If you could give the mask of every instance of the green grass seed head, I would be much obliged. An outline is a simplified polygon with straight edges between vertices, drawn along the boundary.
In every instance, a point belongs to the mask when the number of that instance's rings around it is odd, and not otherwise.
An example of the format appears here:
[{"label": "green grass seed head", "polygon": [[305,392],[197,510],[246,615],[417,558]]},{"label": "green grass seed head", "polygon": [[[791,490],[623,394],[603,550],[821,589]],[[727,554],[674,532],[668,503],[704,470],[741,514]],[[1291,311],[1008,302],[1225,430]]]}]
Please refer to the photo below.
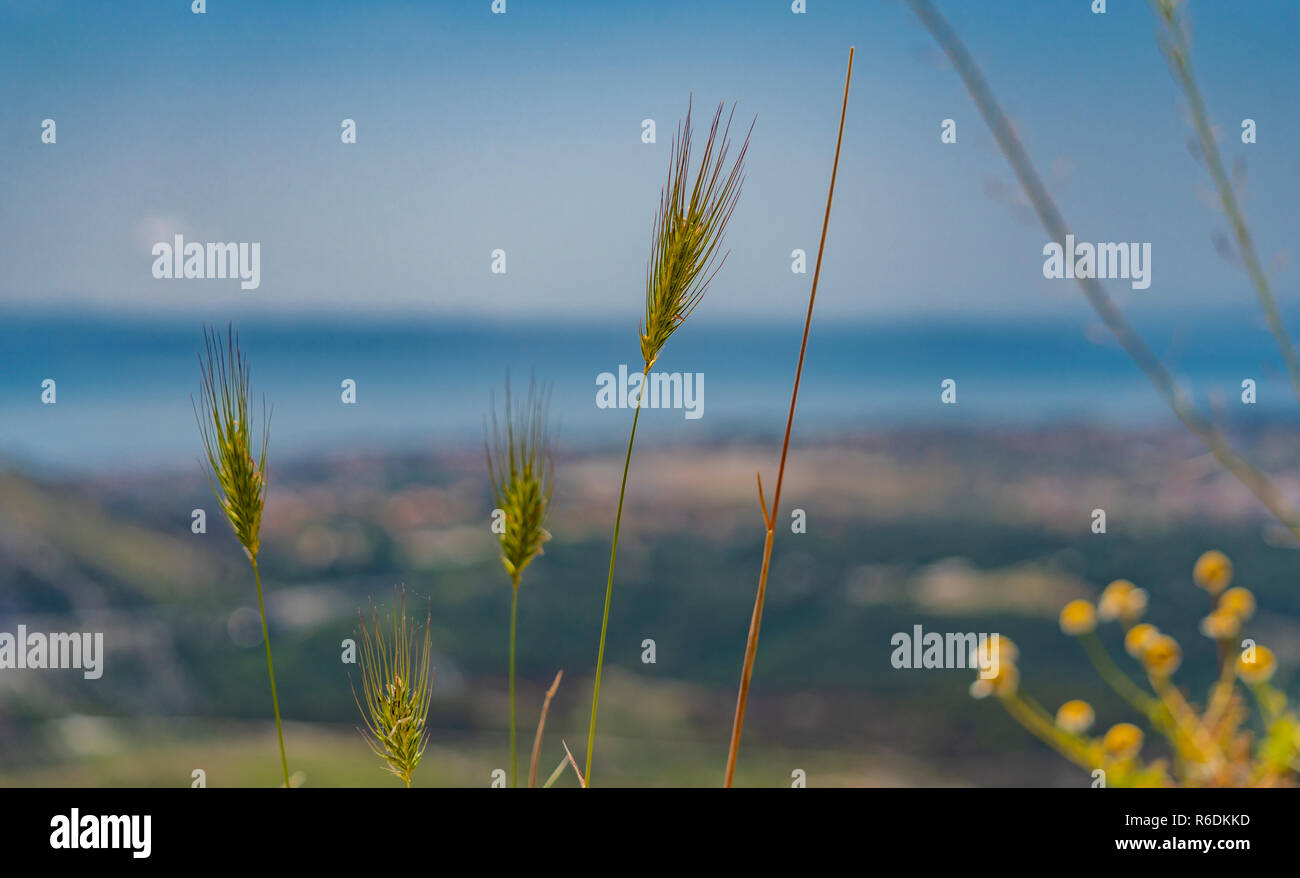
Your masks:
[{"label": "green grass seed head", "polygon": [[359,612],[358,665],[363,686],[360,699],[353,686],[353,693],[365,725],[363,735],[371,748],[385,763],[385,769],[401,779],[409,788],[412,776],[422,757],[428,741],[427,719],[432,695],[433,670],[431,662],[431,608],[427,619],[422,643],[417,646],[413,626],[406,617],[404,587],[399,603],[395,587],[391,629],[386,631],[372,602],[370,626]]},{"label": "green grass seed head", "polygon": [[201,379],[200,399],[192,402],[205,449],[207,469],[213,491],[237,538],[252,561],[256,561],[260,545],[260,530],[267,489],[265,470],[266,451],[269,434],[269,419],[263,402],[261,446],[255,449],[250,411],[249,364],[239,347],[238,334],[229,326],[224,341],[219,330],[204,330],[204,350],[199,356]]},{"label": "green grass seed head", "polygon": [[749,140],[748,133],[729,172],[723,175],[730,146],[729,135],[735,105],[720,132],[723,104],[719,104],[714,116],[693,185],[690,181],[691,109],[679,126],[670,157],[669,172],[652,228],[650,257],[647,270],[645,315],[639,329],[646,371],[653,365],[665,343],[696,307],[727,256],[720,250],[728,221],[739,197],[744,177],[744,162]]},{"label": "green grass seed head", "polygon": [[513,404],[508,374],[506,381],[504,429],[498,420],[494,401],[490,424],[485,440],[486,454],[493,504],[504,512],[504,530],[499,537],[503,565],[516,587],[525,567],[543,551],[543,544],[551,537],[545,526],[549,511],[554,478],[554,445],[549,420],[549,388],[530,381],[527,397],[518,404]]}]

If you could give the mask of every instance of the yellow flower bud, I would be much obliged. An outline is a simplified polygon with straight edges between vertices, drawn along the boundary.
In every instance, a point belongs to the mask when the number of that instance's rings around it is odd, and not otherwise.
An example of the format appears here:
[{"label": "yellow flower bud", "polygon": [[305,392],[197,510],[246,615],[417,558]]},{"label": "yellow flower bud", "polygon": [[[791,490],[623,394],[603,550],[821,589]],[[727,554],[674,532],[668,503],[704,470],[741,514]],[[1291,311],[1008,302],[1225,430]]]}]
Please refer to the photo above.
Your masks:
[{"label": "yellow flower bud", "polygon": [[1141,658],[1143,664],[1147,671],[1153,676],[1162,678],[1170,676],[1175,672],[1181,663],[1182,656],[1180,647],[1174,639],[1167,635],[1157,635],[1146,642]]},{"label": "yellow flower bud", "polygon": [[1193,574],[1196,584],[1212,594],[1217,594],[1225,589],[1231,582],[1233,571],[1232,561],[1223,553],[1217,550],[1212,550],[1204,553],[1198,558],[1195,564]]},{"label": "yellow flower bud", "polygon": [[1144,735],[1141,729],[1131,723],[1120,723],[1111,727],[1105,734],[1102,744],[1104,750],[1110,757],[1121,760],[1134,757],[1143,745]]},{"label": "yellow flower bud", "polygon": [[1202,620],[1200,624],[1200,630],[1207,637],[1217,640],[1224,640],[1233,638],[1239,633],[1241,625],[1241,618],[1231,611],[1221,608],[1214,611]]},{"label": "yellow flower bud", "polygon": [[1255,612],[1256,604],[1255,597],[1249,589],[1242,587],[1233,587],[1224,592],[1220,597],[1217,606],[1217,610],[1233,613],[1241,622],[1249,619]]},{"label": "yellow flower bud", "polygon": [[1239,656],[1236,667],[1238,676],[1246,683],[1253,684],[1266,682],[1272,677],[1276,670],[1276,658],[1270,649],[1261,645],[1256,645],[1253,649],[1253,661],[1247,661],[1247,651]]},{"label": "yellow flower bud", "polygon": [[997,676],[990,678],[979,677],[971,684],[970,693],[974,698],[981,699],[991,695],[1003,697],[1015,694],[1018,688],[1019,678],[1019,672],[1015,665],[1005,659],[1000,660]]},{"label": "yellow flower bud", "polygon": [[1070,602],[1062,609],[1059,619],[1059,623],[1063,632],[1071,636],[1076,636],[1090,633],[1095,630],[1097,619],[1097,610],[1091,602],[1084,600],[1075,600]]},{"label": "yellow flower bud", "polygon": [[1125,636],[1125,649],[1134,659],[1140,659],[1146,647],[1147,642],[1155,637],[1160,636],[1157,627],[1149,623],[1141,623],[1132,627]]},{"label": "yellow flower bud", "polygon": [[[989,635],[985,648],[988,653],[996,658],[998,662],[1009,662],[1013,663],[1019,659],[1018,649],[1012,640],[1006,636],[995,632]],[[972,648],[969,658],[971,667],[978,667],[981,661],[981,647],[977,645]]]},{"label": "yellow flower bud", "polygon": [[1120,614],[1120,619],[1125,622],[1133,622],[1142,616],[1148,606],[1148,594],[1144,589],[1134,588],[1128,595]]},{"label": "yellow flower bud", "polygon": [[[1017,646],[1010,638],[1002,634],[998,634],[998,650],[997,654],[1000,662],[1009,662],[1013,663],[1018,660],[1019,655]],[[990,636],[989,642],[991,650],[993,641]]]},{"label": "yellow flower bud", "polygon": [[1111,582],[1103,591],[1098,603],[1098,616],[1105,621],[1111,621],[1119,618],[1127,603],[1128,597],[1136,589],[1132,582],[1122,579],[1118,579]]},{"label": "yellow flower bud", "polygon": [[1056,715],[1056,724],[1062,729],[1073,734],[1081,734],[1091,727],[1095,719],[1095,714],[1093,709],[1087,702],[1075,699],[1067,702],[1060,707]]}]

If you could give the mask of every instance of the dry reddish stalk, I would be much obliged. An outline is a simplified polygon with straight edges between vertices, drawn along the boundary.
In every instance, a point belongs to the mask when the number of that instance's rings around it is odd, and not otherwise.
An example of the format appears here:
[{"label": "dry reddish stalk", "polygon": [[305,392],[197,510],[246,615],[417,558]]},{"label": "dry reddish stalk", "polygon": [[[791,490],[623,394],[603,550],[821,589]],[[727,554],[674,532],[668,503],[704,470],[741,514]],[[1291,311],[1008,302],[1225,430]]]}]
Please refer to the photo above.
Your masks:
[{"label": "dry reddish stalk", "polygon": [[812,284],[781,455],[775,492],[770,512],[764,498],[760,473],[758,476],[758,489],[766,530],[760,577],[750,625],[728,755],[724,783],[725,787],[732,787],[736,761],[756,651],[763,610],[776,523],[795,409],[812,317],[833,196],[845,120],[854,53],[854,48],[850,47],[841,116],[826,208]]},{"label": "dry reddish stalk", "polygon": [[551,701],[557,690],[562,677],[562,669],[557,673],[551,686],[546,693],[541,711],[531,757],[528,788],[536,788],[538,762],[545,724]]}]

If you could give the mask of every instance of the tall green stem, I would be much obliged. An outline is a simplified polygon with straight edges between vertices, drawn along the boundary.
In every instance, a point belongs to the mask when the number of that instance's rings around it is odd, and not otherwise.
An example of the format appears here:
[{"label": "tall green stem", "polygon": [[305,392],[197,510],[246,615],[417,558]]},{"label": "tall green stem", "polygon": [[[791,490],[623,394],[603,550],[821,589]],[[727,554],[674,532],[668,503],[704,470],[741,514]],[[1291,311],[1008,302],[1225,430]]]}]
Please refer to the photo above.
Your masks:
[{"label": "tall green stem", "polygon": [[281,718],[278,703],[270,644],[259,569],[257,561],[254,557],[251,562],[255,577],[262,628],[267,660],[269,677],[275,718],[285,784],[286,789],[290,786],[283,738]]},{"label": "tall green stem", "polygon": [[518,787],[517,776],[516,714],[515,671],[516,629],[519,577],[515,573],[512,584],[512,596],[510,621],[509,666],[509,690],[510,712],[509,742],[510,750],[510,774],[512,787]]},{"label": "tall green stem", "polygon": [[1108,684],[1137,710],[1148,716],[1154,716],[1153,711],[1158,703],[1141,690],[1112,660],[1094,631],[1078,637],[1094,667]]},{"label": "tall green stem", "polygon": [[1084,768],[1090,770],[1096,767],[1086,746],[1082,745],[1075,737],[1067,734],[1058,729],[1051,720],[1015,694],[1010,694],[999,699],[1007,711],[1026,728],[1062,755]]},{"label": "tall green stem", "polygon": [[[586,760],[585,775],[586,786],[590,787],[599,694],[608,621],[609,617],[622,511],[631,455],[641,406],[638,400],[625,458],[614,529],[597,663]],[[647,378],[650,366],[647,364],[643,373],[642,390],[642,397],[644,397]]]}]

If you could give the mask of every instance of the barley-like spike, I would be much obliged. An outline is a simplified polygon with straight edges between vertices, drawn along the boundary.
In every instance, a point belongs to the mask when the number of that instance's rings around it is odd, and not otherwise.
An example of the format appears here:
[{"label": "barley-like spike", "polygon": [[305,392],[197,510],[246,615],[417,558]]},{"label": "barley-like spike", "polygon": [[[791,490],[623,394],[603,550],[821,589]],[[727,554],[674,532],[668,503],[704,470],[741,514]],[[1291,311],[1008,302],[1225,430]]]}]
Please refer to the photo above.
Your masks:
[{"label": "barley-like spike", "polygon": [[269,417],[264,399],[261,447],[255,460],[249,409],[249,364],[239,347],[237,332],[228,327],[224,346],[219,331],[204,329],[205,351],[199,355],[201,378],[200,399],[192,404],[204,446],[208,479],[219,505],[250,560],[256,560],[260,549],[260,528],[267,490],[265,471],[267,445],[269,440]]},{"label": "barley-like spike", "polygon": [[509,377],[507,373],[505,391],[505,428],[498,421],[494,396],[490,425],[485,424],[485,449],[493,504],[504,512],[505,528],[500,540],[502,563],[513,582],[517,581],[528,564],[543,551],[543,544],[551,537],[545,527],[553,488],[554,464],[554,442],[548,421],[550,388],[531,379],[526,399],[521,403],[513,403]]},{"label": "barley-like spike", "polygon": [[[643,393],[651,370],[666,342],[696,308],[727,255],[718,253],[731,215],[737,203],[744,180],[744,162],[753,126],[753,122],[729,172],[723,176],[729,150],[730,127],[736,110],[734,105],[719,136],[723,104],[718,104],[694,181],[690,186],[691,106],[679,127],[670,154],[668,181],[661,191],[660,204],[652,224],[650,256],[647,267],[645,313],[638,330],[644,362]],[[616,509],[592,699],[585,774],[578,772],[584,786],[590,783],[603,663],[627,479],[641,406],[635,406]]]},{"label": "barley-like spike", "polygon": [[431,661],[431,608],[427,617],[423,642],[415,648],[406,614],[404,587],[398,602],[398,591],[395,586],[392,629],[386,633],[374,605],[370,602],[371,626],[359,611],[359,672],[362,683],[362,697],[358,698],[354,684],[352,691],[365,727],[361,732],[371,750],[384,761],[386,770],[400,778],[408,786],[426,748],[428,739],[427,715],[431,704],[433,672]]},{"label": "barley-like spike", "polygon": [[650,259],[647,268],[645,316],[639,327],[641,346],[647,372],[657,359],[665,343],[701,301],[713,277],[725,261],[726,253],[719,253],[727,225],[739,197],[744,179],[744,163],[749,141],[748,133],[727,175],[722,176],[730,148],[729,134],[735,110],[734,104],[723,127],[721,118],[724,106],[720,103],[714,115],[693,185],[689,186],[692,131],[690,107],[678,129],[670,154],[669,173],[652,227]]},{"label": "barley-like spike", "polygon": [[260,454],[254,461],[249,400],[249,365],[239,347],[237,334],[228,323],[224,347],[216,329],[204,329],[204,350],[199,356],[201,381],[199,401],[191,400],[206,455],[205,471],[212,491],[252,566],[256,585],[285,787],[291,787],[285,751],[258,561],[261,522],[268,484],[265,475],[266,451],[269,438],[269,416],[263,398],[263,428]]},{"label": "barley-like spike", "polygon": [[554,476],[554,443],[548,419],[550,392],[548,385],[538,386],[534,377],[530,379],[528,394],[523,404],[513,405],[508,372],[505,387],[505,433],[499,424],[493,397],[490,427],[485,423],[485,450],[493,504],[505,514],[504,529],[500,537],[501,559],[512,585],[509,650],[509,698],[510,706],[509,743],[510,781],[512,786],[518,786],[516,738],[515,672],[515,643],[519,586],[523,571],[534,558],[543,553],[543,545],[551,536],[544,526],[549,512]]}]

